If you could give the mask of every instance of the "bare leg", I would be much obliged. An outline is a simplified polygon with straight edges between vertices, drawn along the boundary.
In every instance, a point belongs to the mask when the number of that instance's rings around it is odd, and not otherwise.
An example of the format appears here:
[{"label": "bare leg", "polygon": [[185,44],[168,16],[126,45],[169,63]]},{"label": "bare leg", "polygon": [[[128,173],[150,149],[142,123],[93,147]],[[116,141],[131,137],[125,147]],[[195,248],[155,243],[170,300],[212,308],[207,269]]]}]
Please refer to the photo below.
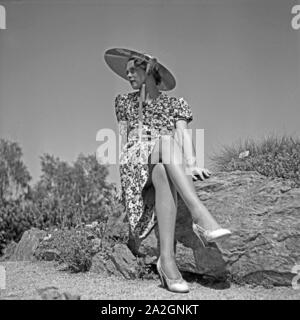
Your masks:
[{"label": "bare leg", "polygon": [[220,227],[208,210],[201,202],[196,193],[191,176],[186,175],[184,166],[182,162],[182,152],[178,144],[174,139],[174,138],[168,135],[163,135],[155,145],[151,154],[151,163],[157,163],[161,159],[171,180],[191,213],[193,221],[197,223],[204,228],[208,230],[214,230]]},{"label": "bare leg", "polygon": [[170,279],[177,279],[180,277],[180,273],[176,265],[174,250],[174,238],[176,218],[177,208],[177,192],[165,169],[163,163],[159,163],[154,166],[152,173],[152,179],[155,190],[155,208],[157,216],[159,231],[160,253],[161,263],[164,271]]}]

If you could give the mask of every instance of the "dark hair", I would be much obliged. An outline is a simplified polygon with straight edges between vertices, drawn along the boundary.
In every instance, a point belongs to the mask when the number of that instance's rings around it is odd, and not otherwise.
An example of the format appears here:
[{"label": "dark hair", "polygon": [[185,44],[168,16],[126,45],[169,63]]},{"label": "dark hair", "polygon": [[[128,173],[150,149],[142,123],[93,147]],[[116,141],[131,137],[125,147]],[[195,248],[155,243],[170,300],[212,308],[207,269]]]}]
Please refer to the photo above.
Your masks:
[{"label": "dark hair", "polygon": [[[128,62],[133,60],[134,62],[134,66],[136,67],[140,67],[146,71],[147,66],[147,62],[144,60],[139,59],[137,58],[132,57],[130,58],[129,58]],[[154,68],[151,72],[152,76],[153,75],[156,85],[159,85],[161,82],[161,77],[157,69]]]}]

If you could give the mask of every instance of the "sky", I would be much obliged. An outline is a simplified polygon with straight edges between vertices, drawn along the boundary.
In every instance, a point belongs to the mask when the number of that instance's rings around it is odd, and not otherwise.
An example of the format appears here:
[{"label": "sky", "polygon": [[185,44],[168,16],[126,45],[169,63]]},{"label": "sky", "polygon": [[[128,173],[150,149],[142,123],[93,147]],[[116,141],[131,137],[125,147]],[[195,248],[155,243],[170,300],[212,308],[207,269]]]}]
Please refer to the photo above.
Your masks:
[{"label": "sky", "polygon": [[[47,152],[71,164],[81,152],[86,155],[95,153],[101,142],[96,141],[96,133],[105,127],[117,131],[117,123],[114,111],[114,99],[117,94],[133,91],[129,83],[112,72],[104,61],[104,53],[108,48],[121,47],[151,54],[172,71],[176,79],[176,88],[167,94],[182,97],[190,104],[194,118],[190,125],[193,130],[204,129],[205,167],[211,168],[210,156],[224,146],[247,138],[260,139],[270,134],[300,136],[300,89],[300,30],[294,30],[291,25],[292,16],[291,9],[300,1],[278,0],[164,0],[123,0],[83,1],[76,0],[0,1],[6,10],[6,30],[0,30],[0,138],[18,142],[23,152],[23,159],[33,178],[32,183],[37,181],[41,172],[39,156]],[[108,181],[120,183],[117,164],[110,166]]]}]

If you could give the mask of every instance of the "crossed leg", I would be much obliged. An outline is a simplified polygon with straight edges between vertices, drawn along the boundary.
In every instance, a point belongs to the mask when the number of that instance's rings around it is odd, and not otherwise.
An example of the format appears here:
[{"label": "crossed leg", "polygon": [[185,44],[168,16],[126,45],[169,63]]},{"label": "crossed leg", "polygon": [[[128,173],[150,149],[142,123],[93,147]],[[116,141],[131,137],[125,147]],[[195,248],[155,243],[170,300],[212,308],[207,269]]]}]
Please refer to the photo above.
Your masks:
[{"label": "crossed leg", "polygon": [[151,165],[154,165],[151,176],[155,191],[155,208],[157,216],[159,230],[160,252],[161,261],[164,271],[170,279],[178,279],[180,275],[179,271],[176,267],[174,249],[174,238],[177,208],[177,190],[191,213],[193,220],[209,230],[217,229],[219,226],[207,209],[201,202],[197,196],[191,176],[186,175],[184,165],[180,163],[181,151],[176,141],[170,136],[162,136],[154,146],[151,156]]},{"label": "crossed leg", "polygon": [[193,221],[197,223],[207,230],[214,230],[220,228],[220,227],[208,210],[202,203],[198,197],[191,176],[185,173],[185,167],[182,161],[182,152],[176,140],[171,135],[163,135],[156,143],[151,154],[151,164],[158,164],[161,160],[172,183],[182,198],[189,210],[191,214]]}]

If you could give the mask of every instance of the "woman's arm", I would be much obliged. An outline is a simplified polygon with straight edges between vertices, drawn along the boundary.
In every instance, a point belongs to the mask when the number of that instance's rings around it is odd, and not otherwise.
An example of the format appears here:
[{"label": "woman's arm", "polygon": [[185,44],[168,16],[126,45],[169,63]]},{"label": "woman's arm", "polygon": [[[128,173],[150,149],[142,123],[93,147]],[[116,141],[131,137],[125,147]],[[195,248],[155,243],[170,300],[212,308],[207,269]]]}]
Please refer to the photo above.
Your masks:
[{"label": "woman's arm", "polygon": [[174,137],[183,153],[184,159],[184,165],[186,170],[187,175],[192,175],[193,180],[197,180],[199,176],[201,180],[209,177],[211,173],[206,169],[198,167],[195,149],[192,139],[192,137],[189,132],[188,128],[188,124],[186,120],[176,120],[176,125]]},{"label": "woman's arm", "polygon": [[197,164],[195,149],[192,139],[192,138],[187,129],[188,129],[188,125],[186,120],[178,120],[177,122],[176,120],[176,125],[174,138],[178,143],[183,153],[185,162],[189,166],[196,166]]}]

